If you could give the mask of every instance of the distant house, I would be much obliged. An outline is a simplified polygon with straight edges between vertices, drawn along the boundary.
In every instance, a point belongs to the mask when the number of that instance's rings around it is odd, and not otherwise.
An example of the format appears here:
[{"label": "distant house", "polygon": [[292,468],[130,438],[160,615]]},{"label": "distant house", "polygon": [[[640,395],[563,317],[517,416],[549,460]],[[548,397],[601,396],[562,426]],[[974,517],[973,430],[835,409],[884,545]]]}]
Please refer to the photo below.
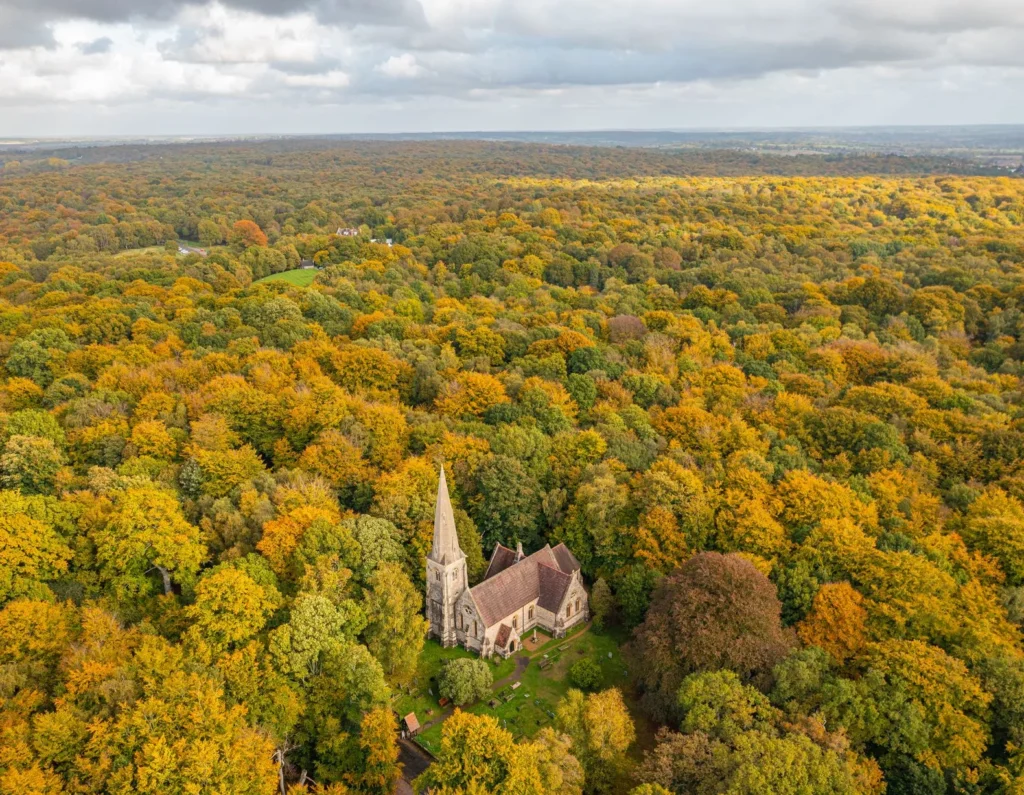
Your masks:
[{"label": "distant house", "polygon": [[179,254],[184,255],[195,254],[203,257],[207,257],[208,253],[205,248],[192,247],[182,244],[178,244],[178,250]]},{"label": "distant house", "polygon": [[300,269],[315,269],[316,266],[313,260],[309,259],[302,259],[300,262]]},{"label": "distant house", "polygon": [[345,228],[339,227],[336,233],[338,236],[349,237],[354,237],[359,235],[359,230],[356,228]]}]

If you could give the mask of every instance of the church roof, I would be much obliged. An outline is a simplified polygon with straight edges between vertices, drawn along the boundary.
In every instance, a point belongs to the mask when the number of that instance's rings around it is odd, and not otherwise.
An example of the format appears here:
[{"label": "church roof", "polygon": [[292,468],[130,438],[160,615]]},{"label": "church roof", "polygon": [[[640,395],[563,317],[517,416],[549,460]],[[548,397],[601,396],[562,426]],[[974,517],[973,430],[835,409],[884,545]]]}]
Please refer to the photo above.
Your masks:
[{"label": "church roof", "polygon": [[564,543],[559,543],[552,551],[558,563],[558,567],[563,573],[570,574],[575,571],[580,570],[581,566],[570,550],[566,547]]},{"label": "church roof", "polygon": [[496,546],[493,553],[487,570],[484,576],[485,580],[497,574],[506,569],[514,563],[516,555],[515,551],[503,546],[499,542]]},{"label": "church roof", "polygon": [[440,471],[438,490],[435,511],[433,543],[429,556],[434,561],[443,565],[464,558],[464,554],[459,545],[455,522],[443,465]]},{"label": "church roof", "polygon": [[551,612],[557,612],[568,589],[571,582],[571,576],[557,569],[542,563],[538,565],[539,593],[538,606]]},{"label": "church roof", "polygon": [[471,589],[471,595],[486,626],[492,626],[524,606],[536,600],[541,607],[553,611],[557,610],[571,582],[571,574],[562,571],[555,554],[550,546],[546,545],[542,549],[489,577]]},{"label": "church roof", "polygon": [[506,624],[502,624],[499,629],[495,642],[496,647],[503,649],[506,647],[511,633],[511,628]]}]

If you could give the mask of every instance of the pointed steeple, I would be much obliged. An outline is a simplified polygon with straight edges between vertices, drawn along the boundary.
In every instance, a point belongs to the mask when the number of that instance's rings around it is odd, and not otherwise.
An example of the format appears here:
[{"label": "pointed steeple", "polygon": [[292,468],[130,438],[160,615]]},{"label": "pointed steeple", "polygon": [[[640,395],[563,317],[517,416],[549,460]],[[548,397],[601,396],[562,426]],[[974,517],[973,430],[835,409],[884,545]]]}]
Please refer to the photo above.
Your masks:
[{"label": "pointed steeple", "polygon": [[438,490],[435,511],[433,544],[430,554],[430,558],[439,563],[446,564],[462,559],[464,555],[459,545],[453,512],[450,500],[444,468],[441,466]]}]

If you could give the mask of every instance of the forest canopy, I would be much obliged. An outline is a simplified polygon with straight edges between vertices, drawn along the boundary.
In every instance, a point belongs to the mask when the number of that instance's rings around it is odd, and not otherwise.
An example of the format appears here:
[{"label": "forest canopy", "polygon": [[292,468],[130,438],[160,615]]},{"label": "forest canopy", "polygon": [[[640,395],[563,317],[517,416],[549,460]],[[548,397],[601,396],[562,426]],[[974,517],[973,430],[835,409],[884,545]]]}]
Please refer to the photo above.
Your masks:
[{"label": "forest canopy", "polygon": [[[937,164],[872,158],[844,161],[458,143],[295,145],[168,146],[104,161],[6,165],[0,180],[0,793],[231,792],[391,792],[398,775],[394,697],[413,680],[426,635],[421,596],[440,463],[445,465],[470,579],[478,582],[495,545],[566,543],[583,567],[596,623],[627,634],[632,691],[569,692],[548,729],[518,741],[494,722],[462,711],[445,726],[445,751],[418,787],[461,781],[448,792],[690,792],[1011,793],[1024,791],[1024,369],[1024,180],[939,173]],[[486,688],[466,665],[448,685],[460,700]],[[302,266],[316,268],[309,287],[264,278]],[[648,748],[633,742],[639,720],[659,728]]]}]

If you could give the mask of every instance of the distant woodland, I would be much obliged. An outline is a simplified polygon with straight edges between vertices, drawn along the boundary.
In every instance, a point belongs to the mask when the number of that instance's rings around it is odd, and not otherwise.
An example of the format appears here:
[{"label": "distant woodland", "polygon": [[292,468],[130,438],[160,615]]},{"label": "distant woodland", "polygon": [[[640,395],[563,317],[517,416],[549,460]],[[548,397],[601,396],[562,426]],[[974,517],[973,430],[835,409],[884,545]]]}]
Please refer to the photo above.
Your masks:
[{"label": "distant woodland", "polygon": [[[412,683],[424,649],[423,582],[440,463],[444,463],[472,581],[481,578],[493,545],[566,543],[584,567],[596,627],[621,636],[630,685],[602,690],[583,669],[545,730],[518,737],[492,718],[459,711],[445,723],[441,753],[414,787],[436,793],[569,794],[1024,793],[1024,180],[978,175],[941,158],[785,156],[456,142],[354,143],[291,142],[109,148],[5,162],[0,176],[0,793],[391,793],[399,776],[395,698]],[[317,269],[309,287],[265,278],[306,265]]]}]

